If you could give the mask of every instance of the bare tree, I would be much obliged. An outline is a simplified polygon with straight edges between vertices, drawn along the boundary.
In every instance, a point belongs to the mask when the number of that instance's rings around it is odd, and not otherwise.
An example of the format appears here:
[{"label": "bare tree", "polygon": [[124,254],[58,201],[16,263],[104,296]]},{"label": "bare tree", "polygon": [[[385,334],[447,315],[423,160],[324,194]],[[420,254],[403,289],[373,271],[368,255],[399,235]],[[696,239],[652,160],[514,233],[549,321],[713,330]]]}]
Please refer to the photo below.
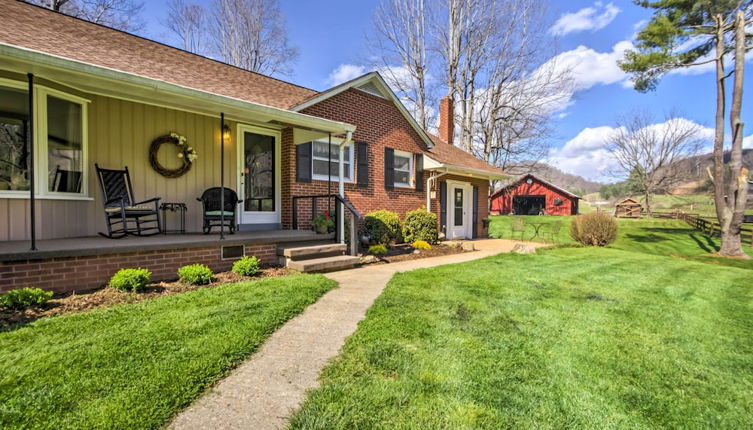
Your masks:
[{"label": "bare tree", "polygon": [[172,32],[179,41],[179,48],[191,52],[199,54],[205,53],[206,49],[207,25],[207,21],[206,16],[207,12],[199,3],[191,3],[184,0],[169,0],[168,5],[168,16],[163,25]]},{"label": "bare tree", "polygon": [[210,29],[216,50],[225,62],[251,71],[269,75],[287,75],[292,72],[291,67],[298,54],[297,49],[289,46],[285,26],[285,19],[280,11],[277,0],[214,0],[212,21]]},{"label": "bare tree", "polygon": [[428,80],[429,62],[427,31],[427,13],[425,0],[383,0],[375,11],[373,20],[376,36],[368,39],[376,66],[398,93],[411,104],[418,123],[426,130],[429,125],[429,116],[428,112],[429,98]]},{"label": "bare tree", "polygon": [[637,112],[627,116],[617,123],[616,131],[609,137],[609,149],[618,165],[618,174],[624,177],[629,177],[633,185],[641,190],[645,200],[646,212],[651,215],[651,198],[657,192],[669,189],[683,179],[685,171],[678,167],[678,161],[696,155],[701,150],[703,143],[700,134],[702,127],[675,114],[668,115],[663,123],[657,125],[651,115],[644,112]]},{"label": "bare tree", "polygon": [[32,0],[29,2],[57,11],[89,21],[125,31],[134,32],[141,30],[145,24],[140,17],[144,4],[135,0]]}]

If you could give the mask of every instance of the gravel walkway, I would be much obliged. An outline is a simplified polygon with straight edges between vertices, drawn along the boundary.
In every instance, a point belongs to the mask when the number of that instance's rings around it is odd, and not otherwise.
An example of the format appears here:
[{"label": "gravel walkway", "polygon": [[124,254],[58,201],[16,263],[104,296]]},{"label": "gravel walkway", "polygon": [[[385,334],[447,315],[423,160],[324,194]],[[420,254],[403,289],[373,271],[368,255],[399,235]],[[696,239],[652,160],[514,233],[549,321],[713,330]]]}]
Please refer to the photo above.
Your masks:
[{"label": "gravel walkway", "polygon": [[195,403],[177,416],[168,427],[174,429],[278,429],[286,427],[288,418],[305,398],[306,391],[318,387],[318,376],[327,363],[338,354],[347,337],[353,333],[369,308],[395,273],[417,269],[473,260],[510,251],[516,242],[508,240],[490,239],[474,241],[477,251],[473,252],[380,265],[372,265],[325,275],[341,284],[338,288],[329,292],[273,334],[250,359],[217,384]]}]

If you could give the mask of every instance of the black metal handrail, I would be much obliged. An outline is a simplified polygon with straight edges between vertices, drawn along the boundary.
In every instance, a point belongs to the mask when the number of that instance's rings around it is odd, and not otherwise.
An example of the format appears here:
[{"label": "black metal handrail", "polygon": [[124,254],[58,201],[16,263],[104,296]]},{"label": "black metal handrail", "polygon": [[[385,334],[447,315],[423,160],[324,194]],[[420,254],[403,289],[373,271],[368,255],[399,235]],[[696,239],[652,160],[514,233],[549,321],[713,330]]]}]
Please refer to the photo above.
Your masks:
[{"label": "black metal handrail", "polygon": [[[321,194],[317,195],[292,196],[292,225],[293,229],[298,229],[299,220],[298,211],[298,202],[303,199],[311,200],[311,222],[316,217],[318,210],[318,200],[323,198],[335,200],[335,242],[338,242],[340,223],[340,216],[344,216],[344,213],[340,215],[340,205],[337,203],[341,203],[343,207],[353,214],[355,221],[359,221],[362,217],[361,213],[345,198],[342,197],[338,194]],[[352,231],[350,236],[355,237],[357,236],[357,232]]]}]

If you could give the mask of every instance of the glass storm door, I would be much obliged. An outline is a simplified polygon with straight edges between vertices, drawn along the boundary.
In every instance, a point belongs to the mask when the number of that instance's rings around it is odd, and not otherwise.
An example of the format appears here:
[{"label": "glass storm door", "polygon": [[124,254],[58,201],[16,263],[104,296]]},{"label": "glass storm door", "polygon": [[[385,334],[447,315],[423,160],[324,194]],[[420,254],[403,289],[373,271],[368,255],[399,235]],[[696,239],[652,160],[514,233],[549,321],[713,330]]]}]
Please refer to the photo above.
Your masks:
[{"label": "glass storm door", "polygon": [[451,192],[451,204],[452,217],[450,229],[451,235],[450,239],[468,237],[467,230],[469,225],[468,218],[468,209],[467,211],[469,196],[470,198],[466,185],[456,185],[454,184],[450,186]]},{"label": "glass storm door", "polygon": [[240,134],[241,191],[238,197],[243,200],[240,204],[242,208],[242,215],[241,224],[255,224],[260,227],[276,228],[280,221],[279,210],[279,136],[270,132],[260,132],[250,127],[240,126]]}]

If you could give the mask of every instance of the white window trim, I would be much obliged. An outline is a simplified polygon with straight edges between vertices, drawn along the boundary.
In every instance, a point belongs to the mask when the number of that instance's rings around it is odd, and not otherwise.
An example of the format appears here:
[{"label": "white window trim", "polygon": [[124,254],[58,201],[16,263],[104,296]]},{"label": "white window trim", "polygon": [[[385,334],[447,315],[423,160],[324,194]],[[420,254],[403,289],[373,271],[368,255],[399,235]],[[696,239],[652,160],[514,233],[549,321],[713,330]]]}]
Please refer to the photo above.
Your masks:
[{"label": "white window trim", "polygon": [[[405,188],[413,188],[414,180],[414,154],[412,153],[396,150],[394,150],[394,155],[404,157],[409,159],[409,171],[408,169],[409,177],[409,183],[403,183],[394,181],[393,185],[396,187]],[[394,171],[403,171],[396,168],[395,167]]]},{"label": "white window trim", "polygon": [[[35,183],[35,198],[54,200],[94,200],[89,194],[88,153],[88,106],[90,100],[44,86],[34,84],[34,112],[32,112],[34,123]],[[78,193],[49,192],[47,116],[47,96],[51,96],[82,105],[82,190]],[[0,190],[0,198],[29,199],[29,190],[22,191]],[[0,86],[28,91],[28,84],[20,81],[0,78]]]},{"label": "white window trim", "polygon": [[[314,142],[319,142],[327,144],[329,140],[323,139],[318,139],[312,142],[311,160],[312,166],[312,180],[328,181],[328,175],[314,174],[314,160],[327,161],[327,158],[315,157],[314,155],[313,146]],[[347,158],[346,161],[349,165],[349,178],[344,178],[342,182],[349,183],[354,183],[354,144],[345,145],[350,149],[349,154],[350,152],[349,162]],[[338,167],[337,171],[333,171],[331,177],[332,181],[339,181],[339,154],[338,157],[331,160],[338,163]],[[332,145],[339,145],[341,139],[337,139],[332,138]]]}]

